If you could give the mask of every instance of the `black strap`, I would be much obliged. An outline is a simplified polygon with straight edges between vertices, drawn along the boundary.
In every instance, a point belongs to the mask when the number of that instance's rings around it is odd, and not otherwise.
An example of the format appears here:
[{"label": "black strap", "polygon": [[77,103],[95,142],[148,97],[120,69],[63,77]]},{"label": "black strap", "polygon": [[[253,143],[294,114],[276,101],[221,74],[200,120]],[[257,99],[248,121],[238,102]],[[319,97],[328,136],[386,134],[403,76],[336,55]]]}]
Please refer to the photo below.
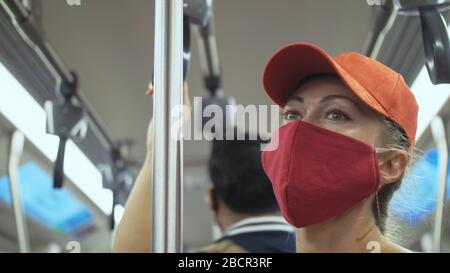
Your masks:
[{"label": "black strap", "polygon": [[62,188],[64,180],[64,159],[66,143],[66,138],[61,137],[59,143],[57,157],[54,166],[53,187],[57,189],[58,189]]},{"label": "black strap", "polygon": [[447,25],[442,15],[439,11],[437,7],[434,6],[421,8],[419,10],[421,21],[424,46],[425,52],[426,64],[431,80],[433,84],[450,83],[450,47],[449,38],[447,30]]},{"label": "black strap", "polygon": [[183,70],[183,80],[185,81],[187,80],[187,76],[190,63],[191,55],[191,37],[190,24],[190,20],[188,16],[184,14],[183,19]]},{"label": "black strap", "polygon": [[[188,72],[190,64],[191,56],[191,38],[190,21],[189,17],[185,14],[183,17],[183,81],[187,81]],[[154,71],[152,74],[152,78],[151,83],[153,89],[154,87]]]}]

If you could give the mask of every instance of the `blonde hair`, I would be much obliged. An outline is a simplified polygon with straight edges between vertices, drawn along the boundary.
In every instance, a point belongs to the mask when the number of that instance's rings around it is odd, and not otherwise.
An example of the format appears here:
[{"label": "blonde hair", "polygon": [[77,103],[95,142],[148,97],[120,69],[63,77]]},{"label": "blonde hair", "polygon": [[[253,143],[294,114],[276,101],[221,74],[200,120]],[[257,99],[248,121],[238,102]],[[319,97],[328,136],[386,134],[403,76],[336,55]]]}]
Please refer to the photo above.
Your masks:
[{"label": "blonde hair", "polygon": [[399,189],[404,176],[408,169],[410,168],[416,157],[416,151],[414,147],[411,147],[411,144],[405,132],[398,123],[386,117],[381,117],[384,125],[383,135],[381,136],[383,148],[399,149],[405,151],[409,157],[409,162],[402,176],[395,182],[385,185],[376,193],[376,197],[372,209],[375,216],[376,223],[378,227],[383,234],[387,234],[388,228],[394,230],[397,228],[392,226],[393,221],[389,221],[389,203],[392,198],[394,193]]}]

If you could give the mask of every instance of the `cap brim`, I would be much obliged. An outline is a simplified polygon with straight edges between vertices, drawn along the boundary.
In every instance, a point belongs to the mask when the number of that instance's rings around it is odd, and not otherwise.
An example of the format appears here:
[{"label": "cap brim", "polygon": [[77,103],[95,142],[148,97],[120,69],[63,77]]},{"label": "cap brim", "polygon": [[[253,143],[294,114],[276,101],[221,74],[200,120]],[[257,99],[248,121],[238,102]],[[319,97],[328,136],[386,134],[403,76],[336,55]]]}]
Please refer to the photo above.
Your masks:
[{"label": "cap brim", "polygon": [[306,43],[296,43],[287,46],[276,52],[266,65],[263,76],[263,82],[265,90],[271,99],[283,108],[302,80],[310,75],[319,74],[336,74],[353,93],[372,109],[381,114],[386,116],[387,112],[379,102],[355,79],[330,56],[320,48],[312,44]]}]

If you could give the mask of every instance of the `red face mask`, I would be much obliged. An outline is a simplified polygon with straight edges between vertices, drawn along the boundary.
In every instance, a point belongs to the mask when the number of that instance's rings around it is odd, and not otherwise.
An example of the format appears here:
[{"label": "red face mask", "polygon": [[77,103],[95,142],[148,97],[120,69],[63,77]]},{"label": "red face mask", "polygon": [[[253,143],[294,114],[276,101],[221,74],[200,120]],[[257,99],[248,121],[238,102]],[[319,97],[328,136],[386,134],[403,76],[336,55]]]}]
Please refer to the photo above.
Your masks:
[{"label": "red face mask", "polygon": [[284,218],[292,225],[298,228],[316,224],[341,214],[377,191],[379,184],[379,171],[375,147],[341,134],[330,131],[298,120],[281,127],[273,137],[271,142],[262,154],[262,163],[265,171],[272,183],[275,195]]}]

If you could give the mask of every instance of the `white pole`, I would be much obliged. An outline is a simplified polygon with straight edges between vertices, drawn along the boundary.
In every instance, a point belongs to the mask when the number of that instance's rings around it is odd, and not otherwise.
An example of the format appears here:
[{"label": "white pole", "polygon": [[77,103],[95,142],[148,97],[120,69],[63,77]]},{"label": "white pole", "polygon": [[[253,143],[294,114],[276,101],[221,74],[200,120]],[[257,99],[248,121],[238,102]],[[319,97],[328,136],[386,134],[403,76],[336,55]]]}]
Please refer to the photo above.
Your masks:
[{"label": "white pole", "polygon": [[20,131],[15,131],[12,135],[9,153],[8,172],[10,184],[13,208],[15,218],[17,234],[18,238],[19,250],[22,253],[27,253],[30,251],[30,247],[29,240],[26,223],[26,219],[22,211],[22,203],[20,195],[20,191],[18,170],[23,150],[25,139],[24,135]]},{"label": "white pole", "polygon": [[182,141],[172,133],[182,119],[182,112],[172,112],[176,107],[183,104],[183,80],[182,76],[183,70],[183,0],[155,0],[155,9],[154,89],[154,106],[153,113],[154,125],[153,180],[153,252],[158,253],[182,252],[182,168],[183,148]]},{"label": "white pole", "polygon": [[434,141],[437,147],[439,154],[439,162],[438,191],[437,196],[435,217],[434,221],[433,252],[441,252],[441,245],[442,233],[443,219],[445,199],[446,188],[448,173],[448,146],[445,126],[444,122],[440,116],[436,116],[433,120],[431,124],[431,129]]}]

